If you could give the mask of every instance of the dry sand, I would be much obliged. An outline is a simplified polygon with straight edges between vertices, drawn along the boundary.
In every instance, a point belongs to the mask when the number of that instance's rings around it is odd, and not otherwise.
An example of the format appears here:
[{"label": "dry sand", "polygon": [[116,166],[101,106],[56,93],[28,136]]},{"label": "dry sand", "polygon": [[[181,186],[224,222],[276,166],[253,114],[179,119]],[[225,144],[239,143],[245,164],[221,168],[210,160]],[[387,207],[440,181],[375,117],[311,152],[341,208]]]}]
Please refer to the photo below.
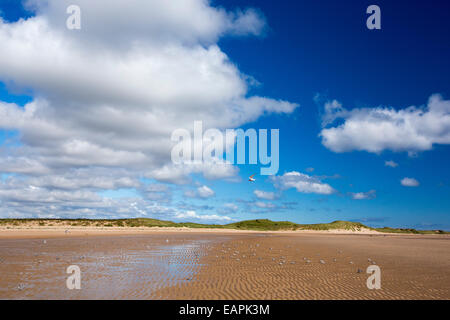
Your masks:
[{"label": "dry sand", "polygon": [[[150,230],[145,228],[130,230],[121,228],[104,230],[88,229],[72,229],[67,233],[60,229],[18,229],[0,230],[0,299],[450,299],[450,237],[437,235],[336,234],[299,232],[248,232],[228,230]],[[82,271],[81,290],[68,290],[65,283],[68,275],[64,272],[69,265],[78,265]],[[366,268],[374,263],[381,268],[381,290],[369,290],[366,285],[367,277]]]},{"label": "dry sand", "polygon": [[[336,229],[328,230],[307,230],[285,231],[258,231],[230,229],[196,228],[191,228],[183,227],[179,228],[173,227],[98,227],[94,226],[80,227],[74,227],[70,225],[46,226],[39,226],[36,224],[31,224],[24,226],[5,227],[5,226],[0,227],[0,239],[25,238],[45,238],[83,236],[110,235],[142,235],[147,234],[180,232],[191,233],[219,233],[224,234],[247,233],[295,234],[313,233],[314,234],[355,234],[378,235],[382,234],[393,235],[392,233],[381,233],[377,231],[363,228],[357,231]],[[407,236],[410,234],[404,234]]]}]

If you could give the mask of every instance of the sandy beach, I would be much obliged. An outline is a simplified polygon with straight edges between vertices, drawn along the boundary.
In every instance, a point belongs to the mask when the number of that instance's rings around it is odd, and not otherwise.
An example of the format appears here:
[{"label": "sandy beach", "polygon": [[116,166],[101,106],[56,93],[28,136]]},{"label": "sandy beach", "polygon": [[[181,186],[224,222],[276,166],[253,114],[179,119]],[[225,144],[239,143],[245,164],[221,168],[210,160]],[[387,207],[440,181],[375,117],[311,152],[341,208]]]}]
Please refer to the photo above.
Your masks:
[{"label": "sandy beach", "polygon": [[[360,232],[256,232],[227,230],[169,229],[85,228],[29,228],[25,229],[0,229],[0,299],[450,299],[450,237],[446,235],[395,235]],[[366,285],[367,275],[366,268],[370,265],[378,265],[381,270],[381,290],[369,290]],[[81,290],[70,290],[66,288],[67,268],[71,265],[78,265],[81,271]]]}]

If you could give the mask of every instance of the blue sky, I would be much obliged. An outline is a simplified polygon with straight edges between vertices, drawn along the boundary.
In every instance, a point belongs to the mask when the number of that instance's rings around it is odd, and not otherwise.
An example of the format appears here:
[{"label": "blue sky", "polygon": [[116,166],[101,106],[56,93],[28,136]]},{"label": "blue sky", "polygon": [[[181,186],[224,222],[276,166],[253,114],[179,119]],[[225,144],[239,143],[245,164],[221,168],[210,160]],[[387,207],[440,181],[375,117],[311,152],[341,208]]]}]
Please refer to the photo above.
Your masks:
[{"label": "blue sky", "polygon": [[[212,9],[227,13],[223,24],[206,26],[205,32],[186,27],[179,31],[177,23],[145,26],[143,38],[154,51],[165,47],[167,39],[177,38],[171,45],[194,57],[185,64],[191,64],[203,58],[195,53],[193,47],[218,48],[239,73],[234,77],[255,79],[257,84],[246,84],[247,91],[232,100],[242,102],[244,109],[249,97],[256,96],[300,105],[288,111],[266,112],[263,105],[257,117],[249,117],[240,123],[231,122],[220,128],[280,129],[280,168],[276,177],[256,176],[256,182],[249,183],[247,177],[260,171],[257,165],[235,165],[235,174],[211,178],[205,171],[187,170],[188,182],[181,184],[179,179],[162,179],[158,168],[165,166],[163,150],[158,148],[159,137],[142,151],[148,159],[149,167],[128,160],[129,149],[118,143],[113,146],[102,136],[131,137],[127,145],[144,138],[128,131],[133,123],[88,121],[76,111],[85,107],[95,116],[103,113],[100,107],[110,104],[119,110],[141,110],[131,104],[142,94],[122,83],[123,96],[115,96],[107,78],[99,78],[109,93],[104,96],[80,90],[77,83],[83,76],[85,61],[79,61],[80,75],[57,61],[54,68],[68,75],[67,85],[54,69],[22,70],[19,66],[0,64],[0,102],[14,104],[19,110],[32,101],[45,100],[37,117],[49,117],[49,126],[43,126],[38,137],[34,130],[38,125],[24,116],[17,128],[8,121],[0,122],[0,158],[7,162],[0,169],[5,181],[0,193],[0,216],[124,217],[145,216],[173,220],[215,222],[262,218],[308,223],[348,220],[361,221],[372,226],[414,227],[420,229],[450,229],[450,146],[449,100],[450,44],[449,5],[416,1],[376,1],[381,10],[381,30],[367,30],[365,8],[374,3],[367,1],[233,1],[215,1],[197,11]],[[63,35],[82,53],[94,56],[127,52],[128,43],[120,38],[121,32],[139,34],[143,22],[131,27],[122,23],[115,31],[116,39],[98,31],[90,13],[94,12],[84,1],[71,1],[79,4],[88,23],[76,39],[72,34]],[[19,24],[18,18],[31,19],[41,16],[49,22],[41,39],[37,33],[36,48],[42,43],[53,43],[60,31],[58,4],[37,13],[24,10],[18,1],[1,1],[2,28]],[[228,106],[227,92],[210,97],[218,88],[199,90],[184,83],[169,82],[169,91],[192,90],[194,96]],[[302,175],[294,181],[330,186],[334,192],[325,193],[290,187],[281,180],[293,171]],[[163,105],[178,97],[170,96],[150,106],[156,98],[145,96],[144,108],[173,110],[174,118],[186,117],[186,127],[192,123],[182,110]],[[89,151],[80,161],[67,146],[74,146],[83,156],[85,141],[115,151]],[[325,106],[334,102],[339,106],[339,118],[325,126],[321,124],[327,113]],[[26,49],[13,42],[17,36],[5,36],[9,42],[2,42],[17,52],[18,59],[27,58]],[[205,115],[205,121],[227,115],[219,105],[215,114],[206,106],[203,113],[196,107],[194,112]],[[32,57],[37,65],[54,58],[48,53],[39,52]],[[109,186],[88,183],[88,177],[113,180]],[[77,181],[73,190],[53,182],[62,180]],[[336,132],[336,139],[326,143],[320,133]],[[405,178],[414,178],[418,186],[404,186],[400,181]],[[16,169],[22,164],[45,169],[36,171]],[[427,105],[434,94],[440,95],[433,110]],[[56,45],[53,49],[64,62],[64,48]],[[209,31],[227,24],[233,25],[210,36]],[[244,90],[237,79],[229,87],[236,91]],[[269,198],[257,197],[255,190],[271,192]],[[212,68],[213,83],[222,83],[222,72],[216,76]],[[17,196],[29,192],[30,186],[37,194],[30,198]],[[158,85],[147,87],[142,83],[143,92],[159,90]],[[122,210],[114,212],[105,205],[109,201]],[[154,75],[165,86],[166,73]],[[416,113],[405,113],[405,109],[414,105]],[[381,120],[374,110],[384,114],[388,120]],[[50,124],[63,123],[65,131]],[[395,161],[396,167],[386,166],[386,161]],[[175,13],[170,12],[176,22],[181,20]],[[111,71],[99,67],[98,74]],[[355,124],[359,130],[345,131]],[[96,152],[101,159],[89,159]],[[134,10],[145,12],[147,6]],[[76,200],[69,193],[81,195]],[[168,128],[180,123],[174,120]],[[431,147],[423,147],[425,140]],[[115,15],[114,7],[108,14]]]}]

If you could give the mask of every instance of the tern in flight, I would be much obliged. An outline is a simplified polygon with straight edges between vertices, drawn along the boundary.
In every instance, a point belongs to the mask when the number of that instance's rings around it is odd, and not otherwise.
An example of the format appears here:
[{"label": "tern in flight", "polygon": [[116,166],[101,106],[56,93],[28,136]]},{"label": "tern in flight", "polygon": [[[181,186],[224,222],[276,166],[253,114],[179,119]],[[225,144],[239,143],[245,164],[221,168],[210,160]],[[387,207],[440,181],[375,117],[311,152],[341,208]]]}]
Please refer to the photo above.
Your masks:
[{"label": "tern in flight", "polygon": [[256,175],[254,174],[250,176],[249,179],[250,182],[255,182],[256,180],[257,179],[252,178]]}]

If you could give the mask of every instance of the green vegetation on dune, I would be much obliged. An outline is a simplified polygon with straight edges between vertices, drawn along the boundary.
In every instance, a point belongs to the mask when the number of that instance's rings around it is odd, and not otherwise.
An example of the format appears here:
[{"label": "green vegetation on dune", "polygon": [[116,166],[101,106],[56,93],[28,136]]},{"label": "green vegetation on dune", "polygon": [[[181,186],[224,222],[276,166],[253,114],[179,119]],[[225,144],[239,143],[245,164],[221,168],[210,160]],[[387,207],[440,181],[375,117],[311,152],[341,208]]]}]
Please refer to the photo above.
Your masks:
[{"label": "green vegetation on dune", "polygon": [[357,222],[339,221],[335,221],[331,223],[311,224],[297,224],[292,222],[286,221],[273,221],[266,219],[259,219],[255,220],[251,220],[238,222],[229,224],[224,227],[227,228],[233,229],[252,230],[265,230],[269,231],[284,230],[330,230],[341,229],[345,230],[358,231],[363,228],[372,229],[362,224]]},{"label": "green vegetation on dune", "polygon": [[198,228],[224,228],[225,226],[221,225],[190,223],[191,222],[183,223],[178,223],[174,222],[148,218],[134,218],[132,219],[0,219],[0,225],[19,226],[29,225],[34,223],[40,226],[50,226],[67,225],[77,227],[89,226],[92,227],[175,227]]},{"label": "green vegetation on dune", "polygon": [[258,219],[256,220],[250,220],[233,223],[226,225],[225,224],[225,228],[231,229],[250,230],[270,231],[283,230],[296,230],[299,225],[288,221],[281,221],[277,222],[266,219]]},{"label": "green vegetation on dune", "polygon": [[309,224],[305,224],[299,225],[299,229],[304,230],[332,230],[339,229],[353,231],[359,231],[364,228],[367,229],[373,229],[371,228],[366,226],[361,223],[357,222],[341,221],[335,221],[331,223]]},{"label": "green vegetation on dune", "polygon": [[373,228],[366,226],[359,222],[339,221],[335,221],[330,223],[310,224],[298,224],[287,221],[273,221],[266,219],[260,219],[237,222],[224,225],[212,224],[203,224],[187,222],[183,223],[146,218],[136,218],[132,219],[0,219],[0,226],[11,227],[37,225],[41,227],[50,226],[67,225],[77,227],[91,226],[92,227],[164,227],[207,228],[265,231],[314,230],[320,231],[341,229],[339,230],[360,231],[364,229],[387,233],[431,234],[450,234],[450,232],[446,232],[441,230],[422,230],[395,228],[386,227],[382,228]]},{"label": "green vegetation on dune", "polygon": [[419,230],[408,228],[396,228],[384,227],[382,228],[375,228],[374,230],[379,231],[377,232],[392,233],[404,233],[423,234],[450,234],[450,232],[448,232],[441,230]]}]

